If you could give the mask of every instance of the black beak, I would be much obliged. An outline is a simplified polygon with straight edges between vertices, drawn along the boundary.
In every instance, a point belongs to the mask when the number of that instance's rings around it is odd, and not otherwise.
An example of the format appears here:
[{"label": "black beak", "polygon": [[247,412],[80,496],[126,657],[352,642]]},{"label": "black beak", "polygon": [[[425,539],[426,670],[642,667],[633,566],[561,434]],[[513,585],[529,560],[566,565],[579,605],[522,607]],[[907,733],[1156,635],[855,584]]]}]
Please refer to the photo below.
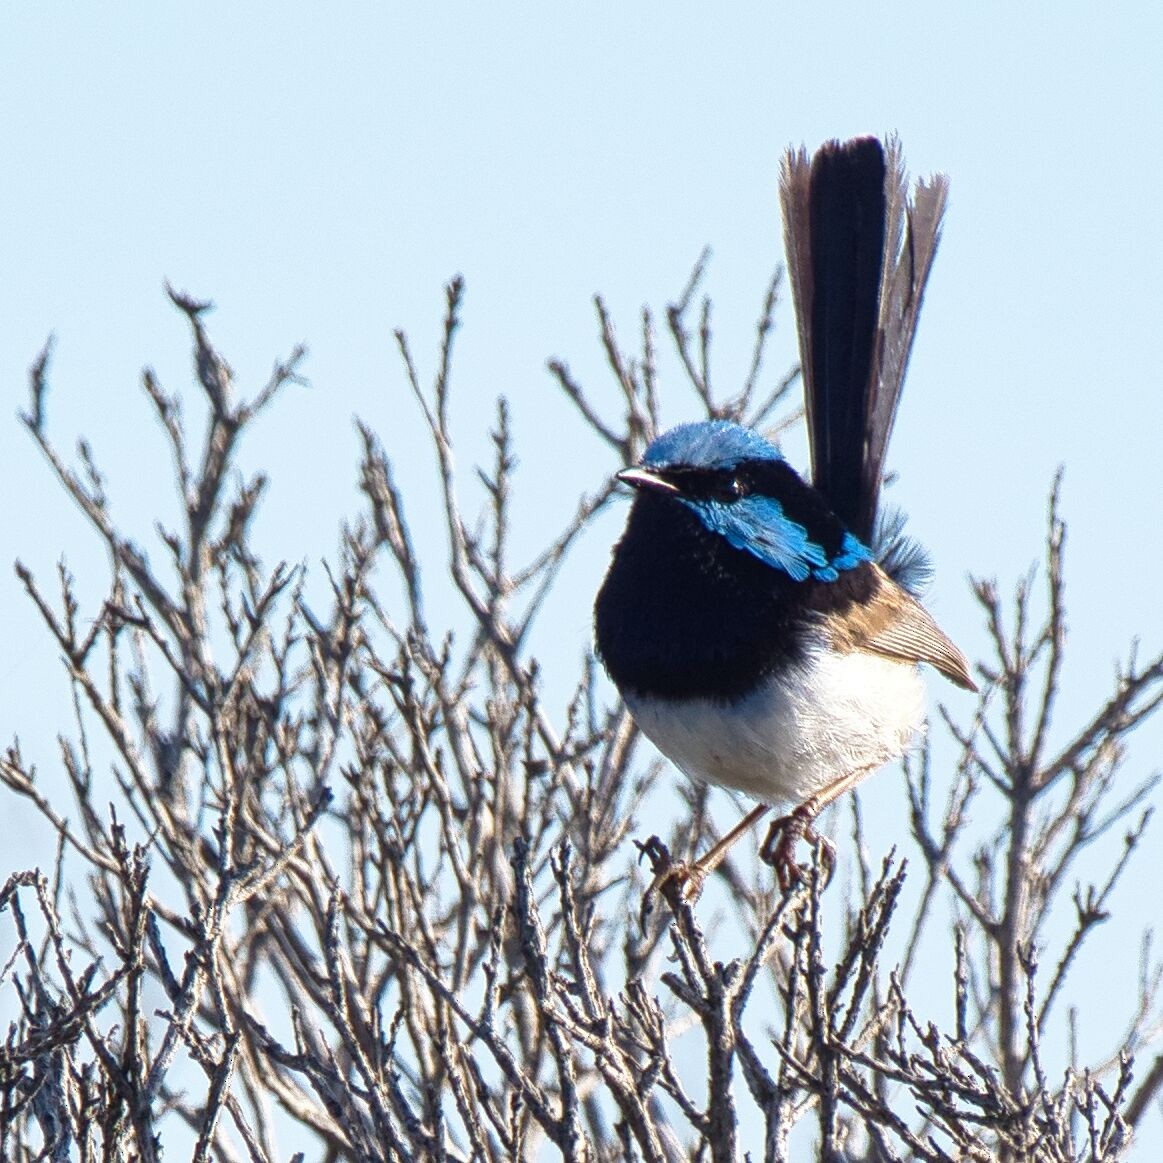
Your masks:
[{"label": "black beak", "polygon": [[633,467],[622,470],[616,474],[618,480],[636,489],[643,489],[670,494],[678,494],[681,490],[657,471],[641,467]]}]

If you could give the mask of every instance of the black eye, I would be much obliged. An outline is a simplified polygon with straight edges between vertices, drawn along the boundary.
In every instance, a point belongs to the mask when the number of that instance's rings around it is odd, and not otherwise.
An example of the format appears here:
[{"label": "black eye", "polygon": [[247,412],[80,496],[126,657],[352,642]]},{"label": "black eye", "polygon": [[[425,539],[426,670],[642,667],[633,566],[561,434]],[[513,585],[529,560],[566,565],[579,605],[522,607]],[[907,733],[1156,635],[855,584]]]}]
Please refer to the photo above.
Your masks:
[{"label": "black eye", "polygon": [[748,494],[749,490],[745,482],[733,474],[725,475],[716,478],[711,491],[711,499],[724,503],[731,503],[740,499]]}]

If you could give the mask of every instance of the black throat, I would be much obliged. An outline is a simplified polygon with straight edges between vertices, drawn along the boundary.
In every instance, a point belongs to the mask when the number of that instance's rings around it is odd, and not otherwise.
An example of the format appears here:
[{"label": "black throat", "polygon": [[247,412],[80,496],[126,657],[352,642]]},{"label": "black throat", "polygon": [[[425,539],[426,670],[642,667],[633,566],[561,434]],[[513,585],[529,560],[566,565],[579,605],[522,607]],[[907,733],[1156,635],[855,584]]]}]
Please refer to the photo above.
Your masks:
[{"label": "black throat", "polygon": [[703,698],[728,702],[751,693],[773,674],[803,659],[812,627],[824,613],[840,612],[871,595],[875,580],[867,562],[842,573],[836,582],[797,581],[708,530],[693,512],[675,498],[643,491],[636,495],[623,537],[615,548],[611,565],[595,602],[595,637],[598,653],[615,684],[623,691],[674,699]]}]

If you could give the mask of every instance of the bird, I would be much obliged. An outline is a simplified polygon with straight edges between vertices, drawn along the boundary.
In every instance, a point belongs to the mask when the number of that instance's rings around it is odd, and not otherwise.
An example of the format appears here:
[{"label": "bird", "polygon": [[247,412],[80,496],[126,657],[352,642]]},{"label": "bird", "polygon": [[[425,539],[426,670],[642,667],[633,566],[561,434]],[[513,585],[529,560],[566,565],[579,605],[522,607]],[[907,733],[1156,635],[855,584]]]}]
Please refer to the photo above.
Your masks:
[{"label": "bird", "polygon": [[812,469],[810,482],[800,475],[771,440],[735,418],[711,418],[681,424],[651,439],[639,461],[615,474],[634,491],[631,509],[594,604],[595,650],[639,729],[687,776],[758,800],[757,805],[697,862],[655,868],[691,901],[732,844],[774,806],[781,810],[760,850],[785,890],[806,875],[794,856],[800,839],[820,844],[828,873],[834,865],[834,847],[813,826],[823,808],[913,745],[925,729],[923,663],[966,690],[977,690],[966,658],[918,600],[928,571],[926,553],[904,535],[900,515],[880,510],[884,463],[926,281],[938,241],[947,188],[942,176],[918,183],[910,200],[898,141],[865,137],[827,143],[815,152],[788,150],[780,180],[788,264],[795,304]]}]

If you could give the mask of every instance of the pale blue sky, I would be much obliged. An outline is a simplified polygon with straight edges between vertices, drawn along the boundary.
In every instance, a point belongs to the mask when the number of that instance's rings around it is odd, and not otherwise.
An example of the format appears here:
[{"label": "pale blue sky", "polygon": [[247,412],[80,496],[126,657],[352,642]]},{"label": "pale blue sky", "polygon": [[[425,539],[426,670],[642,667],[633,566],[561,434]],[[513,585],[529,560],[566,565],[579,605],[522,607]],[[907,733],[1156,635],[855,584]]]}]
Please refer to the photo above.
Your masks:
[{"label": "pale blue sky", "polygon": [[[50,330],[57,334],[48,427],[65,449],[85,433],[107,473],[116,513],[147,542],[169,465],[137,383],[148,362],[171,388],[189,382],[186,332],[161,292],[163,279],[219,304],[209,327],[245,385],[262,382],[274,358],[305,339],[311,388],[288,395],[243,459],[275,477],[260,532],[269,556],[314,562],[334,549],[337,520],[355,510],[355,413],[377,427],[414,488],[430,480],[390,336],[394,326],[409,330],[421,366],[432,366],[445,280],[460,270],[469,284],[456,378],[466,461],[499,392],[514,400],[530,542],[571,510],[577,493],[614,467],[593,441],[561,448],[575,430],[543,367],[548,356],[564,356],[586,384],[607,391],[589,297],[603,291],[628,342],[643,302],[660,308],[678,292],[702,246],[711,244],[720,383],[731,384],[745,364],[764,283],[781,254],[775,175],[785,146],[867,131],[899,131],[912,172],[948,171],[953,194],[890,459],[901,474],[898,496],[938,566],[932,605],[946,630],[974,656],[986,640],[963,578],[971,571],[1011,580],[1039,556],[1047,490],[1057,464],[1065,463],[1071,647],[1060,719],[1065,727],[1109,688],[1114,658],[1139,634],[1147,656],[1163,648],[1159,611],[1159,329],[1162,316],[1163,9],[1156,5],[863,5],[751,4],[427,5],[6,5],[0,12],[0,461],[5,499],[0,509],[0,743],[19,731],[28,757],[50,773],[69,709],[58,663],[9,568],[18,554],[46,581],[62,551],[82,574],[103,578],[103,560],[13,415],[26,401],[26,370]],[[564,576],[551,664],[567,674],[588,638],[589,604],[621,513],[596,529]],[[1163,730],[1142,733],[1127,769],[1128,781],[1159,766]],[[8,847],[7,866],[46,860],[43,838],[21,827]],[[793,358],[790,309],[783,310],[772,374]],[[664,400],[669,420],[689,418],[694,403],[679,390]],[[1163,860],[1140,864],[1140,884],[1159,883]],[[1128,929],[1126,991],[1134,987],[1134,928]]]}]

